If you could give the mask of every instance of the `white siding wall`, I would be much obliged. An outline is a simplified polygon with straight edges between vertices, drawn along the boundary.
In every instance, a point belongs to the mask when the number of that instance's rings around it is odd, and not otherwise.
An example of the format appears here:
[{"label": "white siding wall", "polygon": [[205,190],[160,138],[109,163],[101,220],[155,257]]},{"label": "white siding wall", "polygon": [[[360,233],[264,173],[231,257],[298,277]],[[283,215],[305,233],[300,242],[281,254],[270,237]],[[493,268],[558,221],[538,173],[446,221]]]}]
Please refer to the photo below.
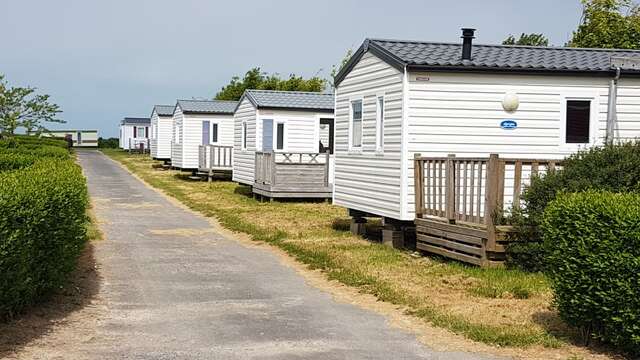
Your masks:
[{"label": "white siding wall", "polygon": [[[182,129],[183,115],[181,108],[177,105],[172,119],[171,156],[171,163],[173,167],[182,168],[183,166],[183,153],[182,149],[183,143],[183,133]],[[180,129],[178,142],[175,142],[176,136],[176,128]]]},{"label": "white siding wall", "polygon": [[152,158],[158,158],[158,140],[155,135],[155,130],[158,126],[158,119],[159,117],[157,113],[154,108],[154,110],[150,119],[150,124],[151,124],[149,129],[150,133],[149,135],[150,141],[149,140],[150,146],[150,154]]},{"label": "white siding wall", "polygon": [[[502,157],[560,159],[576,151],[577,147],[563,144],[564,102],[565,97],[594,98],[592,112],[595,116],[592,135],[595,143],[602,144],[605,135],[608,94],[608,78],[594,77],[457,74],[453,73],[418,74],[423,80],[417,82],[415,73],[409,75],[408,129],[407,150],[408,186],[407,206],[400,219],[412,221],[414,214],[413,157],[416,152],[426,156],[445,156],[450,153],[459,156],[487,156],[491,153],[497,153]],[[618,102],[619,120],[616,129],[616,135],[627,139],[640,136],[640,80],[624,79],[620,81]],[[502,101],[506,92],[516,93],[521,101],[518,110],[512,113],[505,112],[502,107]],[[499,123],[505,119],[515,119],[519,126],[513,130],[502,130]],[[507,170],[505,194],[511,194],[509,183],[513,175]]]},{"label": "white siding wall", "polygon": [[[341,83],[336,91],[335,146],[335,162],[334,203],[347,208],[355,209],[393,218],[398,218],[400,214],[401,192],[402,116],[403,74],[368,52]],[[349,151],[349,134],[350,100],[363,98],[363,146],[361,152]],[[384,151],[378,154],[375,149],[376,101],[378,95],[385,95],[384,144]]]},{"label": "white siding wall", "polygon": [[127,150],[129,149],[130,139],[134,138],[133,137],[133,126],[131,125],[120,125],[121,131],[120,144],[120,148]]},{"label": "white siding wall", "polygon": [[202,145],[202,131],[203,121],[215,122],[219,124],[218,133],[219,140],[218,145],[233,145],[233,115],[215,115],[193,114],[184,114],[182,118],[181,136],[182,154],[182,163],[181,168],[188,169],[194,169],[198,168],[198,150],[200,145]]},{"label": "white siding wall", "polygon": [[[255,153],[256,147],[256,121],[257,111],[248,99],[243,99],[234,115],[234,148],[233,181],[249,185],[253,185],[254,179]],[[242,123],[246,121],[247,125],[247,149],[242,151]]]},{"label": "white siding wall", "polygon": [[172,116],[160,116],[158,119],[157,137],[156,141],[157,145],[157,153],[156,157],[160,159],[171,159],[171,148],[173,120]]}]

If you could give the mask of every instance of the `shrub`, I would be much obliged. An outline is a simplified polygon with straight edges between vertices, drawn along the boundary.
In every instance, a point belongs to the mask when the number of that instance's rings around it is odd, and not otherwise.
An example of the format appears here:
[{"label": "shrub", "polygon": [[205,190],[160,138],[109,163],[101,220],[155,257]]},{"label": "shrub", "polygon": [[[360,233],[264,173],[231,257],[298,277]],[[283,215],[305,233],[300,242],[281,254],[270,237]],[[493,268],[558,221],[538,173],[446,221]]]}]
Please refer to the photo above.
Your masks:
[{"label": "shrub", "polygon": [[67,150],[46,140],[40,146],[35,140],[22,143],[13,139],[0,141],[0,275],[0,319],[11,316],[49,292],[60,287],[68,274],[74,267],[85,240],[87,196],[86,183],[79,166],[72,162]]},{"label": "shrub", "polygon": [[101,148],[118,148],[119,146],[119,139],[117,138],[104,138],[100,137],[98,140],[98,147]]},{"label": "shrub", "polygon": [[544,245],[547,255],[547,270],[555,292],[555,303],[561,316],[567,323],[581,328],[594,337],[611,343],[629,351],[640,353],[640,194],[620,194],[601,192],[587,192],[562,195],[550,203],[545,211],[541,225],[544,236]]},{"label": "shrub", "polygon": [[618,192],[640,191],[640,157],[640,142],[628,142],[617,144],[612,144],[581,151],[568,157],[565,161],[561,170],[551,172],[541,177],[533,177],[523,193],[522,198],[524,205],[523,209],[513,211],[511,222],[520,228],[520,243],[507,246],[507,265],[531,271],[543,270],[544,264],[544,257],[543,248],[536,244],[541,241],[542,235],[539,231],[543,213],[547,205],[556,197],[559,192],[579,192],[591,189],[595,189]]},{"label": "shrub", "polygon": [[4,154],[0,152],[0,172],[9,170],[13,170],[25,168],[32,165],[35,161],[35,157],[30,155],[16,154]]}]

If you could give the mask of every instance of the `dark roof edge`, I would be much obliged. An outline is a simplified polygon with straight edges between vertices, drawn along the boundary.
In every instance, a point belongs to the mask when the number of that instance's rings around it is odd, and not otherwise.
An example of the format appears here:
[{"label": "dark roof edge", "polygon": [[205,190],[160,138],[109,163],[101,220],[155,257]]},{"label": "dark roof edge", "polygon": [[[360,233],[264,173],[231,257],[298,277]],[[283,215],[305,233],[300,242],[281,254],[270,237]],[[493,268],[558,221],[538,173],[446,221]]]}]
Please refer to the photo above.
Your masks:
[{"label": "dark roof edge", "polygon": [[314,112],[319,112],[334,113],[335,111],[334,109],[318,108],[310,108],[288,107],[276,107],[272,106],[266,107],[267,106],[263,107],[256,107],[257,109],[270,110],[282,110],[287,111]]},{"label": "dark roof edge", "polygon": [[375,55],[393,67],[402,72],[404,71],[404,67],[406,64],[402,60],[378,45],[372,42],[371,39],[366,39],[363,43],[334,78],[334,87],[337,87],[352,70],[364,55],[368,51]]},{"label": "dark roof edge", "polygon": [[[513,68],[484,67],[478,66],[474,67],[470,66],[442,66],[420,65],[407,65],[407,69],[411,71],[428,71],[439,72],[492,73],[500,74],[529,75],[535,74],[546,75],[568,75],[597,76],[610,76],[615,73],[615,69],[605,71],[587,70],[557,69],[535,69]],[[640,72],[634,71],[631,72],[622,70],[622,74],[626,76],[631,76],[635,77],[640,76]]]}]

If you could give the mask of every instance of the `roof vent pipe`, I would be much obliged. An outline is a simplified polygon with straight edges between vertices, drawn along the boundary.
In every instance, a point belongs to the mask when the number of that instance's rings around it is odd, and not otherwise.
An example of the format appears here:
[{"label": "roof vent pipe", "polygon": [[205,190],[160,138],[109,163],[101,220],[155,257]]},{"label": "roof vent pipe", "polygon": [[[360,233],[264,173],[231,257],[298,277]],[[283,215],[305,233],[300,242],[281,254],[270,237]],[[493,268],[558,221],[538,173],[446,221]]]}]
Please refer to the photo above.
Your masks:
[{"label": "roof vent pipe", "polygon": [[470,28],[462,28],[462,34],[461,38],[463,39],[462,54],[462,60],[471,60],[472,48],[472,42],[474,38],[474,33],[476,29]]}]

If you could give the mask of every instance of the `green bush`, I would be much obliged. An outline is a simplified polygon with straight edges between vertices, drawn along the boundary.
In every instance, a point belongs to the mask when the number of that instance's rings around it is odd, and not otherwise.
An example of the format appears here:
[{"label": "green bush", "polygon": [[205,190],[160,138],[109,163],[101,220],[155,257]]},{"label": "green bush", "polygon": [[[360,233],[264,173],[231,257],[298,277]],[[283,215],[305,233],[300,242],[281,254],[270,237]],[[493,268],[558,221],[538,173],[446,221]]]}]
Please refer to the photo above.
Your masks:
[{"label": "green bush", "polygon": [[85,231],[87,196],[85,180],[79,167],[69,160],[46,159],[39,160],[29,167],[14,171],[0,172],[0,275],[0,317],[10,316],[48,292],[62,285],[67,275],[74,267],[85,240]]},{"label": "green bush", "polygon": [[0,141],[0,147],[3,143],[10,142],[19,145],[29,145],[31,144],[39,146],[43,145],[54,146],[65,148],[67,148],[67,142],[63,138],[53,137],[45,137],[22,135],[13,135],[10,137],[8,137]]},{"label": "green bush", "polygon": [[561,195],[546,207],[541,225],[547,257],[547,270],[555,292],[555,303],[561,316],[567,323],[581,328],[594,337],[611,343],[620,348],[640,354],[640,194],[620,194],[592,191],[583,193]]},{"label": "green bush", "polygon": [[34,156],[30,155],[18,154],[4,154],[0,152],[0,172],[9,170],[13,170],[25,168],[29,166],[33,165],[36,160]]},{"label": "green bush", "polygon": [[118,148],[119,146],[119,139],[117,138],[104,138],[100,137],[98,140],[98,147],[101,148]]},{"label": "green bush", "polygon": [[80,168],[72,161],[67,149],[47,139],[32,138],[24,142],[15,137],[0,142],[0,319],[9,317],[63,284],[68,274],[74,267],[85,240],[87,197],[86,183]]},{"label": "green bush", "polygon": [[538,244],[542,238],[539,228],[545,208],[556,197],[559,192],[579,192],[594,189],[616,192],[640,191],[640,142],[627,142],[618,144],[612,144],[581,151],[568,157],[564,162],[563,168],[540,177],[533,177],[529,186],[525,188],[522,197],[524,205],[522,209],[515,209],[512,213],[511,222],[520,228],[520,239],[521,243],[507,246],[507,265],[514,267],[518,267],[524,270],[534,271],[543,270],[545,254],[541,252],[543,248]]}]

